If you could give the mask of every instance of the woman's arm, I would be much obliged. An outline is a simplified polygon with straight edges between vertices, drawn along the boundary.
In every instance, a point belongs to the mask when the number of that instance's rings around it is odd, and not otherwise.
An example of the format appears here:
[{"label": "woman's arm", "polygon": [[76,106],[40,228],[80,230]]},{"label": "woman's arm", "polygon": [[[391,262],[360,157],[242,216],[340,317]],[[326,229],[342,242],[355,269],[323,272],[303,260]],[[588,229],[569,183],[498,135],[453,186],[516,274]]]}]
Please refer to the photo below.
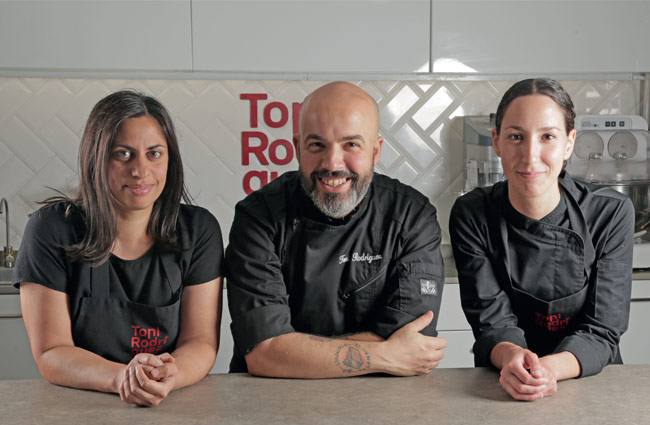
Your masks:
[{"label": "woman's arm", "polygon": [[213,366],[219,346],[220,328],[222,309],[222,277],[203,284],[188,286],[184,289],[181,307],[181,328],[176,350],[171,354],[175,357],[178,370],[178,376],[173,389],[181,388],[195,383],[202,379]]},{"label": "woman's arm", "polygon": [[581,367],[579,362],[575,355],[567,351],[557,353],[548,355],[541,358],[540,362],[543,367],[551,371],[558,381],[577,377],[581,375]]},{"label": "woman's arm", "polygon": [[35,283],[23,282],[20,285],[20,296],[22,312],[35,361],[43,377],[51,383],[70,387],[108,392],[118,392],[124,376],[125,365],[107,360],[89,351],[75,346],[72,337],[68,295]]}]

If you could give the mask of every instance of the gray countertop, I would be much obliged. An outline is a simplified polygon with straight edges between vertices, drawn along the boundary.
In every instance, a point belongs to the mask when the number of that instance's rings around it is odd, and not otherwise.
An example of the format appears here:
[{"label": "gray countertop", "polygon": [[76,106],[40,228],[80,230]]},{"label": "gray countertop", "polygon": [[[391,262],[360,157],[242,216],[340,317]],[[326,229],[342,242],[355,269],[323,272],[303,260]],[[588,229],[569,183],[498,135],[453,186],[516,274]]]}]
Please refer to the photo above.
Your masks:
[{"label": "gray countertop", "polygon": [[69,425],[95,423],[108,424],[216,424],[369,424],[522,424],[645,424],[650,423],[650,365],[606,367],[600,375],[561,382],[556,395],[531,403],[513,401],[499,385],[497,372],[481,368],[459,369],[438,369],[426,376],[404,378],[380,376],[325,380],[297,380],[256,378],[246,374],[210,375],[194,386],[174,392],[156,408],[138,408],[124,404],[116,395],[58,387],[42,380],[0,381],[0,422],[4,424],[64,424]]}]

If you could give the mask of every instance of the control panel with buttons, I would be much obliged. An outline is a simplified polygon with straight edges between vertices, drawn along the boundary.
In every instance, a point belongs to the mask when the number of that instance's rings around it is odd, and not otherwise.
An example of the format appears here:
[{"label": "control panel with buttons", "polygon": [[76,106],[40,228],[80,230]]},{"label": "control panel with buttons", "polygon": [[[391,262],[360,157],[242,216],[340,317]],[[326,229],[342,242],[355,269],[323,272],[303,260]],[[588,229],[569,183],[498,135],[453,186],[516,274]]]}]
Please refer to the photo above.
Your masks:
[{"label": "control panel with buttons", "polygon": [[594,130],[606,128],[608,129],[612,128],[621,129],[632,129],[632,120],[626,117],[614,119],[611,117],[605,116],[601,117],[595,116],[591,116],[588,118],[583,118],[580,122],[576,122],[576,128],[581,129],[592,129]]},{"label": "control panel with buttons", "polygon": [[647,122],[643,117],[635,115],[578,115],[575,119],[575,128],[577,131],[586,130],[612,130],[616,131],[623,130],[648,130],[648,126]]}]

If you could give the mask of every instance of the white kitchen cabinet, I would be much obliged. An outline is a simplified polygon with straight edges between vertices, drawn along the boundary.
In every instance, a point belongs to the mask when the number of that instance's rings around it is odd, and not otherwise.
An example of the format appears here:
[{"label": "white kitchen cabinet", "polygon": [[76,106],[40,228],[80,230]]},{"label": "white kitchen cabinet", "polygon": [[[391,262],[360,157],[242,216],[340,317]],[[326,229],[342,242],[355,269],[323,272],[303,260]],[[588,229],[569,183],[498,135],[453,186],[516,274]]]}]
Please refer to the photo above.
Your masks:
[{"label": "white kitchen cabinet", "polygon": [[41,376],[33,359],[30,345],[23,320],[21,316],[19,294],[0,294],[0,337],[3,341],[0,345],[0,358],[2,362],[0,368],[0,379],[17,379],[40,378]]},{"label": "white kitchen cabinet", "polygon": [[442,330],[470,330],[471,328],[463,312],[460,299],[459,285],[455,283],[446,282],[443,291],[443,296],[437,325],[437,329]]},{"label": "white kitchen cabinet", "polygon": [[5,379],[21,379],[42,378],[33,358],[23,319],[19,317],[17,318],[0,318],[0,335],[2,335],[3,342],[0,346],[0,355],[3,365],[0,369],[0,380]]},{"label": "white kitchen cabinet", "polygon": [[650,280],[633,281],[631,306],[629,324],[627,332],[621,337],[620,346],[622,359],[625,364],[650,364],[650,333],[648,329],[650,322]]},{"label": "white kitchen cabinet", "polygon": [[625,364],[650,364],[650,334],[648,331],[648,325],[650,322],[650,299],[643,301],[633,300],[631,304],[630,319],[629,329],[621,338],[620,346],[622,358]]},{"label": "white kitchen cabinet", "polygon": [[439,337],[444,337],[447,341],[447,346],[444,350],[444,357],[440,362],[438,368],[465,368],[474,367],[474,356],[471,350],[475,340],[471,330],[453,331],[449,331],[439,330]]},{"label": "white kitchen cabinet", "polygon": [[650,71],[650,56],[648,52],[647,43],[650,38],[650,1],[490,1],[444,1],[432,0],[431,58],[433,73],[456,72],[503,74],[524,73],[538,75],[564,73],[590,73],[645,72]]},{"label": "white kitchen cabinet", "polygon": [[464,315],[460,301],[459,284],[446,282],[443,291],[443,296],[437,326],[439,332],[439,336],[447,339],[447,348],[444,349],[444,357],[440,362],[439,367],[444,368],[474,367],[474,357],[471,351],[475,340],[471,328]]},{"label": "white kitchen cabinet", "polygon": [[123,70],[188,71],[192,69],[190,0],[154,0],[122,1],[100,0],[91,1],[79,0],[61,0],[57,1],[0,1],[0,68],[36,69]]},{"label": "white kitchen cabinet", "polygon": [[282,1],[260,0],[193,0],[192,5],[194,71],[295,72],[324,72],[402,73],[429,72],[429,0],[288,0]]}]

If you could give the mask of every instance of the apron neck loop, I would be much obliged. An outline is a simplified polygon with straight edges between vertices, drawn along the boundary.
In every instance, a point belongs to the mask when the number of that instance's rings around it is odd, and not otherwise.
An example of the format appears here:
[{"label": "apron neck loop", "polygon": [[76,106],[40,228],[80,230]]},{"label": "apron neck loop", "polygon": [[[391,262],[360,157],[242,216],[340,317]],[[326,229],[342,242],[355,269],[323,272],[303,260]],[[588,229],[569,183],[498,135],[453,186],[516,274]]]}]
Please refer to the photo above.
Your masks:
[{"label": "apron neck loop", "polygon": [[90,287],[91,289],[91,297],[109,297],[109,272],[110,274],[109,266],[110,258],[100,265],[95,267],[91,267],[90,273],[91,277]]}]

